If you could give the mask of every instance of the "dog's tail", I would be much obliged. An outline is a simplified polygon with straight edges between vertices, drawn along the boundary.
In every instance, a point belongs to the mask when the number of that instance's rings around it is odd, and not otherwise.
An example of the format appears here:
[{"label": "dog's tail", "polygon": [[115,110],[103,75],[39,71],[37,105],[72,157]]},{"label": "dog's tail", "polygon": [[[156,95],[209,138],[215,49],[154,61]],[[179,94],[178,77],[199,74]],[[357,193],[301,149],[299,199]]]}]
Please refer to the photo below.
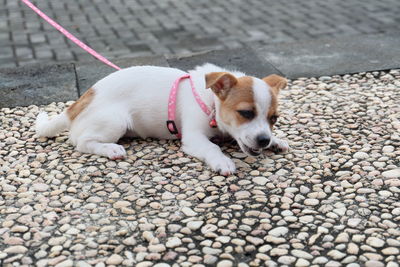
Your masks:
[{"label": "dog's tail", "polygon": [[42,112],[37,116],[36,123],[36,134],[40,137],[53,137],[65,130],[69,127],[71,122],[66,113],[67,112],[64,112],[50,119],[49,118],[46,112]]}]

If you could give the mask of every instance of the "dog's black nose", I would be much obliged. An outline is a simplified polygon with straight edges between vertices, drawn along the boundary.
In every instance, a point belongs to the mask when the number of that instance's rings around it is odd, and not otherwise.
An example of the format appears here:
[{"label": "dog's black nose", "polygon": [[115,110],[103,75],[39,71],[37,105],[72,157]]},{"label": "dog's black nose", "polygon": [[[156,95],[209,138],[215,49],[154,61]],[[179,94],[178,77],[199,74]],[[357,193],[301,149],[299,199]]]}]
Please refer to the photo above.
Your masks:
[{"label": "dog's black nose", "polygon": [[263,148],[270,144],[270,138],[265,135],[260,135],[258,136],[257,137],[257,143],[260,148]]}]

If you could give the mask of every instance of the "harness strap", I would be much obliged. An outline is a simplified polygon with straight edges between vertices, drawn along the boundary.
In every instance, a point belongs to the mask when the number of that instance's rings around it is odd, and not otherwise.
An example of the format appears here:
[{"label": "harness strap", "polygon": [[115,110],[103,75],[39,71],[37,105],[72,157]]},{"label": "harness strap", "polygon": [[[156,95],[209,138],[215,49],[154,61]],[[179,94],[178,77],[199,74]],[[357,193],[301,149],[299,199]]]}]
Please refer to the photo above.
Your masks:
[{"label": "harness strap", "polygon": [[[190,85],[195,99],[198,104],[203,111],[208,117],[212,117],[212,113],[205,103],[202,100],[195,88],[193,80],[189,73],[184,75],[176,79],[173,84],[169,95],[168,106],[168,119],[166,123],[167,127],[171,134],[177,135],[177,138],[182,138],[175,123],[176,115],[176,101],[179,84],[181,80],[189,78]],[[212,127],[216,127],[215,119],[213,117],[209,125]]]}]

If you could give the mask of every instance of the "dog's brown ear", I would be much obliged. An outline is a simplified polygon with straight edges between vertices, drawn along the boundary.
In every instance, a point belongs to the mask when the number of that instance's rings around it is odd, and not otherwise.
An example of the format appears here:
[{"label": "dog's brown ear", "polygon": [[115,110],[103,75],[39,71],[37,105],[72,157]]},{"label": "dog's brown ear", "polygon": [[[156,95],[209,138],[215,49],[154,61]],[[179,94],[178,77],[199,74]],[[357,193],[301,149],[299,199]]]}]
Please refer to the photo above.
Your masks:
[{"label": "dog's brown ear", "polygon": [[226,97],[230,89],[238,82],[236,77],[229,73],[225,72],[211,72],[213,73],[206,74],[206,88],[211,88],[216,95],[223,101]]},{"label": "dog's brown ear", "polygon": [[265,82],[277,93],[279,93],[279,91],[287,86],[287,79],[281,76],[274,74],[267,76],[262,80]]}]

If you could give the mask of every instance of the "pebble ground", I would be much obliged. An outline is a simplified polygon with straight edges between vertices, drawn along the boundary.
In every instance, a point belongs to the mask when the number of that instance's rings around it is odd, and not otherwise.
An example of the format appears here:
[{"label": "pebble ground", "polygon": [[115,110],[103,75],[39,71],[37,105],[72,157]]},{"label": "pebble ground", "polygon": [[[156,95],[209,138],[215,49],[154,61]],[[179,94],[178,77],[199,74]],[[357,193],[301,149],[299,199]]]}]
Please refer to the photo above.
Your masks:
[{"label": "pebble ground", "polygon": [[128,158],[123,161],[111,161],[105,158],[76,152],[68,142],[66,134],[50,139],[35,137],[33,127],[34,120],[40,109],[58,113],[70,103],[58,103],[47,105],[0,109],[0,265],[5,266],[134,266],[261,266],[341,266],[392,267],[399,266],[400,254],[400,70],[349,75],[292,80],[281,96],[281,117],[277,126],[277,135],[290,141],[291,150],[284,154],[265,153],[261,158],[245,157],[234,144],[225,145],[223,150],[233,158],[239,168],[237,174],[229,177],[218,176],[201,162],[181,153],[178,141],[132,140],[120,141],[128,150]]}]

